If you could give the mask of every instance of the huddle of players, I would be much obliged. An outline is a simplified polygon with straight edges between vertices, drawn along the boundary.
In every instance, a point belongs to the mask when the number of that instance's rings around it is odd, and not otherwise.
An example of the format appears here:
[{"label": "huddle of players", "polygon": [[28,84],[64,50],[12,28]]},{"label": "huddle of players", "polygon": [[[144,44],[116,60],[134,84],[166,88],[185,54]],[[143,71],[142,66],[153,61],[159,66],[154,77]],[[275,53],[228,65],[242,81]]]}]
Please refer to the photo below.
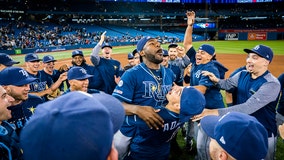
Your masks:
[{"label": "huddle of players", "polygon": [[[206,115],[210,115],[209,110],[202,111],[204,107],[208,109],[224,108],[224,106],[215,103],[220,101],[220,89],[214,84],[220,81],[218,78],[222,79],[226,70],[215,58],[216,56],[214,47],[207,44],[200,46],[197,53],[192,46],[192,25],[194,22],[194,12],[187,12],[188,22],[183,48],[175,44],[171,44],[168,50],[170,61],[164,65],[160,65],[168,55],[167,52],[162,50],[160,44],[155,38],[149,37],[145,37],[140,40],[137,45],[137,50],[140,55],[140,63],[124,72],[121,68],[118,61],[111,59],[112,46],[106,43],[102,43],[104,40],[105,32],[102,34],[101,41],[95,46],[91,55],[91,60],[94,66],[87,65],[82,51],[76,50],[72,52],[72,67],[67,69],[65,65],[60,69],[61,73],[57,81],[50,80],[36,82],[44,76],[38,76],[38,70],[40,60],[36,54],[27,54],[25,60],[27,64],[26,71],[22,69],[12,67],[1,72],[6,77],[0,81],[2,85],[26,86],[25,93],[26,97],[21,100],[26,102],[26,104],[20,103],[20,107],[11,107],[13,118],[9,121],[14,124],[17,129],[18,134],[29,118],[33,113],[37,104],[42,103],[41,100],[27,93],[32,91],[34,92],[38,91],[45,101],[52,95],[60,94],[57,89],[64,80],[68,80],[69,91],[74,91],[82,89],[86,92],[93,93],[98,93],[100,90],[112,95],[121,101],[126,113],[125,119],[123,124],[119,131],[119,135],[115,135],[114,142],[119,152],[126,159],[153,159],[160,158],[167,159],[169,154],[169,143],[183,123],[188,121],[197,114],[201,113],[197,118]],[[216,138],[213,130],[216,125],[215,132],[223,133],[217,129],[217,126],[227,124],[219,124],[221,120],[213,117],[215,123],[211,127],[207,126],[210,121],[202,120],[197,136],[201,136],[204,134],[218,141],[213,148],[218,144],[231,156],[238,159],[242,159],[239,155],[253,160],[258,155],[257,159],[266,158],[268,147],[267,137],[275,136],[275,126],[271,131],[261,119],[261,115],[252,111],[243,115],[234,112],[235,110],[230,111],[223,111],[224,114],[219,114],[224,120],[229,117],[227,121],[231,122],[236,126],[250,120],[257,129],[255,132],[259,133],[258,138],[253,144],[259,146],[259,155],[252,154],[256,152],[243,152],[248,146],[244,147],[238,151],[228,151],[228,146],[225,145],[224,140]],[[261,45],[251,50],[244,50],[251,56],[250,59],[262,58],[271,63],[273,54],[269,47]],[[184,69],[191,64],[190,83],[191,87],[172,87],[173,83],[180,84],[177,79],[184,76],[177,76],[176,72],[170,66],[178,66],[182,73]],[[212,149],[211,142],[198,141],[197,137],[198,149],[199,159],[206,159],[213,158],[212,154],[207,152],[208,148]],[[7,81],[8,77],[13,77],[11,70],[18,71],[25,75],[30,74],[30,78],[22,83],[15,81]],[[264,77],[265,80],[273,82],[275,90],[280,90],[280,85],[273,79]],[[50,55],[48,58],[44,57],[43,62],[54,64],[54,58]],[[242,141],[243,136],[239,139],[230,137],[227,143],[237,143],[237,141]],[[262,80],[255,88],[255,93],[259,89],[263,82]],[[229,132],[225,130],[221,137],[226,137]],[[100,49],[102,49],[103,57],[98,55]],[[172,50],[176,51],[175,56],[171,56]],[[247,127],[241,126],[240,131],[245,130]],[[25,113],[20,113],[22,108],[26,109]],[[271,102],[277,99],[270,96]],[[71,80],[78,80],[80,84],[73,82]],[[162,110],[157,113],[151,109]],[[204,56],[208,61],[202,62]],[[179,108],[170,108],[171,106],[179,106]],[[251,93],[247,97],[256,96]],[[252,118],[246,115],[251,115],[257,118]],[[190,105],[193,109],[188,111]],[[247,134],[247,138],[252,138],[253,134],[251,137]],[[31,86],[29,91],[27,84]],[[242,117],[242,121],[236,117]],[[185,114],[186,119],[181,117]],[[270,152],[274,155],[275,150]],[[242,72],[249,74],[246,70]],[[260,108],[264,108],[259,103]],[[213,94],[216,98],[212,99]],[[278,96],[279,92],[274,94]],[[276,142],[271,145],[275,146]],[[240,77],[232,77],[236,79]],[[235,87],[239,85],[233,84]],[[44,61],[48,59],[51,61]]]}]

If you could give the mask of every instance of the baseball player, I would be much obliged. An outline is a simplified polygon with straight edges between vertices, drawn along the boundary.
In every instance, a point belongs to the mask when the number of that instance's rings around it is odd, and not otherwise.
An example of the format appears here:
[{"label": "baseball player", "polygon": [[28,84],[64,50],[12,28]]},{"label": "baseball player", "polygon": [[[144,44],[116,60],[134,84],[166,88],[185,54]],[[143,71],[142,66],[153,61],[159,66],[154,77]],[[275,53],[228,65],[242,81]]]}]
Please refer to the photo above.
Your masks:
[{"label": "baseball player", "polygon": [[29,94],[30,89],[30,85],[28,85],[37,79],[32,77],[27,73],[27,71],[21,68],[17,67],[9,67],[0,72],[0,83],[7,92],[7,94],[14,98],[15,100],[9,108],[9,110],[11,110],[12,117],[8,121],[15,129],[16,127],[16,132],[19,136],[21,130],[24,126],[25,124],[33,114],[35,111],[38,104],[43,103],[43,99],[33,94]]},{"label": "baseball player", "polygon": [[183,74],[182,74],[180,69],[179,67],[175,65],[169,64],[169,55],[167,50],[163,50],[163,62],[161,64],[166,68],[170,68],[173,72],[175,75],[175,82],[174,80],[175,84],[176,84],[180,86],[183,86]]},{"label": "baseball player", "polygon": [[89,75],[85,69],[81,67],[75,66],[70,68],[67,73],[67,76],[70,86],[63,94],[65,94],[74,91],[80,91],[90,93],[99,93],[99,90],[93,89],[88,88],[89,84],[89,79],[94,76],[93,75]]},{"label": "baseball player", "polygon": [[6,90],[0,85],[0,131],[1,129],[0,138],[0,156],[2,160],[7,160],[11,159],[16,160],[21,160],[22,158],[22,153],[19,144],[19,138],[16,134],[14,128],[6,121],[11,118],[12,118],[12,116],[10,110],[8,110],[8,108],[14,100],[14,98],[7,94]]},{"label": "baseball player", "polygon": [[[209,71],[213,73],[220,78],[224,78],[225,72],[229,70],[226,68],[216,60],[216,54],[215,49],[212,45],[206,44],[201,45],[196,52],[192,44],[192,34],[193,26],[195,18],[195,12],[186,12],[187,18],[187,23],[188,25],[185,32],[184,41],[184,45],[185,51],[191,62],[190,81],[190,86],[194,86],[196,88],[204,94],[206,100],[206,104],[205,108],[211,109],[220,108],[224,108],[225,106],[223,101],[223,97],[220,91],[220,88],[216,87],[214,83],[210,81],[208,77],[201,74],[202,71]],[[188,147],[190,147],[193,136],[188,134],[192,132],[192,128],[188,128],[187,137],[187,143]],[[210,158],[208,152],[205,154],[198,154],[198,156],[205,156],[199,158],[204,159]],[[198,127],[195,122],[195,140],[197,137],[197,133]],[[197,146],[198,151],[203,152],[206,150],[201,147]],[[188,127],[192,127],[192,124],[189,124]]]},{"label": "baseball player", "polygon": [[264,126],[254,117],[243,113],[237,112],[229,112],[223,116],[207,116],[202,119],[200,123],[201,128],[211,137],[210,146],[210,152],[211,160],[220,160],[218,159],[230,160],[234,159],[241,160],[259,160],[265,158],[268,150],[268,143],[267,138],[268,134]]},{"label": "baseball player", "polygon": [[[48,95],[52,95],[60,86],[63,81],[66,80],[66,73],[61,76],[63,77],[59,78],[54,84],[52,78],[49,76],[44,76],[40,71],[39,73],[40,63],[41,59],[39,59],[38,55],[34,53],[27,53],[25,57],[26,70],[29,75],[30,76],[36,78],[36,80],[31,83],[30,86],[30,93],[42,97],[44,101],[48,101],[49,100],[47,97]],[[52,84],[53,85],[49,87],[48,84]]]},{"label": "baseball player", "polygon": [[227,108],[223,108],[210,110],[205,109],[203,113],[196,117],[198,119],[206,115],[223,115],[231,111],[236,111],[248,114],[253,116],[267,129],[268,135],[269,148],[267,156],[265,159],[274,159],[275,153],[276,144],[277,136],[277,129],[275,115],[276,117],[276,107],[281,85],[277,79],[269,72],[268,67],[271,62],[273,58],[273,52],[271,48],[267,46],[263,45],[257,45],[252,49],[243,49],[248,55],[246,60],[247,64],[247,70],[241,71],[232,77],[225,80],[217,78],[213,73],[207,71],[203,71],[202,74],[209,77],[212,82],[213,82],[222,89],[226,90],[237,89],[237,98],[236,105]]},{"label": "baseball player", "polygon": [[[112,50],[112,46],[108,43],[102,43],[105,41],[105,37],[106,31],[102,33],[101,38],[97,45],[93,48],[90,59],[94,66],[96,66],[101,74],[105,76],[102,76],[103,81],[103,85],[101,87],[102,91],[106,92],[104,93],[112,94],[112,93],[118,82],[123,72],[120,62],[111,58]],[[101,48],[102,50],[102,57],[99,56],[99,52]]]},{"label": "baseball player", "polygon": [[7,67],[13,66],[14,64],[18,64],[21,62],[17,62],[12,59],[8,54],[4,53],[0,53],[0,72]]},{"label": "baseball player", "polygon": [[[49,55],[45,55],[42,60],[44,67],[43,69],[39,71],[39,73],[41,77],[41,79],[52,79],[52,81],[47,81],[47,84],[48,88],[52,87],[53,84],[54,86],[54,83],[60,83],[58,89],[56,89],[53,93],[53,94],[47,96],[47,100],[48,98],[50,100],[55,98],[61,94],[60,91],[63,92],[64,90],[64,86],[63,82],[67,79],[67,73],[63,72],[62,74],[59,70],[54,69],[55,63],[56,61],[53,56]],[[57,85],[59,84],[56,84]]]},{"label": "baseball player", "polygon": [[[143,59],[143,62],[136,66],[126,71],[121,78],[112,95],[121,100],[125,109],[127,115],[138,115],[141,119],[145,121],[147,125],[151,128],[159,129],[163,124],[163,120],[153,109],[158,109],[162,105],[167,104],[166,95],[172,87],[174,79],[175,78],[173,72],[169,68],[165,68],[160,64],[163,59],[163,54],[161,46],[157,39],[150,37],[143,37],[137,44],[137,49]],[[131,138],[132,137],[126,137],[118,133],[115,137],[119,142],[115,144],[118,150],[120,155],[125,153],[127,147]]]},{"label": "baseball player", "polygon": [[[169,103],[165,106],[161,106],[158,114],[163,118],[164,122],[164,126],[161,130],[150,129],[143,120],[135,115],[126,116],[124,123],[120,129],[121,133],[131,137],[133,137],[130,144],[130,148],[128,154],[124,159],[146,159],[148,160],[153,159],[166,160],[169,158],[170,150],[170,142],[173,137],[177,134],[179,128],[186,122],[194,115],[201,113],[204,108],[205,104],[205,100],[204,95],[194,88],[192,87],[186,87],[181,90],[179,89],[174,89],[169,92],[166,96]],[[135,132],[131,132],[134,127]],[[130,132],[133,135],[129,135]]]},{"label": "baseball player", "polygon": [[277,110],[276,116],[277,126],[278,126],[284,123],[284,73],[282,73],[278,78],[279,81],[281,86],[281,92],[279,96],[280,96],[279,98]]},{"label": "baseball player", "polygon": [[[75,50],[73,51],[72,52],[72,62],[73,66],[71,67],[76,66],[81,67],[85,69],[86,70],[88,74],[93,75],[92,77],[89,77],[89,83],[88,88],[91,89],[98,90],[102,90],[103,92],[103,88],[102,86],[104,85],[102,75],[105,75],[100,73],[102,72],[99,72],[98,68],[94,66],[87,64],[83,53],[81,50]],[[69,83],[68,86],[69,88]]]}]

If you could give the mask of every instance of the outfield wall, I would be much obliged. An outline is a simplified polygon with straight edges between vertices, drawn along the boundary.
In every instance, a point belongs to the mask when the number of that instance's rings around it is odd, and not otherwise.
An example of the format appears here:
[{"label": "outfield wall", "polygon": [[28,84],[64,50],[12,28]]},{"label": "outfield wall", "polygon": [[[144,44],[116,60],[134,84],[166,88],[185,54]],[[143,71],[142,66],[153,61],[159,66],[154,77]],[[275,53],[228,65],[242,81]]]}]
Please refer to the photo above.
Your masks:
[{"label": "outfield wall", "polygon": [[279,28],[281,29],[268,29],[250,30],[245,30],[233,29],[229,29],[219,30],[218,33],[218,39],[221,40],[283,40],[284,38],[284,28]]}]

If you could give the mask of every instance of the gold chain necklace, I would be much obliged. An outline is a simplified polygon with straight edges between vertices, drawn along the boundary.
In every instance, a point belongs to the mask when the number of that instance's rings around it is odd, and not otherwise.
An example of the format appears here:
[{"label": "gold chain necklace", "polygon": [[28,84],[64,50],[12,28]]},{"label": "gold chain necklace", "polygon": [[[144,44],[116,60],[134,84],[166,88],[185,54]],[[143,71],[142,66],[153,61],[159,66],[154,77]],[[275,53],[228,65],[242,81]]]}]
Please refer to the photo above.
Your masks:
[{"label": "gold chain necklace", "polygon": [[[148,69],[149,71],[152,76],[152,78],[153,76],[156,81],[158,85],[158,89],[156,86],[152,86],[152,89],[151,87],[152,91],[155,91],[157,88],[159,93],[161,90],[162,77],[158,76],[155,75],[149,67]],[[159,72],[161,72],[160,70]]]}]

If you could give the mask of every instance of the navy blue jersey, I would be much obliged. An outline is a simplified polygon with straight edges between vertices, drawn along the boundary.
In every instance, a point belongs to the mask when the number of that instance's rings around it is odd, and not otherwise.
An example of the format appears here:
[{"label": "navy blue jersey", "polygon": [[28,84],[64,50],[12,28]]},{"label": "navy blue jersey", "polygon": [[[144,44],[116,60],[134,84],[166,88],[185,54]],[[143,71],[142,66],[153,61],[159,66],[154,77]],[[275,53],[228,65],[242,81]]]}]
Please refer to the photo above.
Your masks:
[{"label": "navy blue jersey", "polygon": [[[126,116],[124,123],[120,130],[122,134],[126,135],[127,134],[132,133],[131,137],[133,137],[130,145],[130,149],[127,159],[133,159],[162,160],[166,160],[169,158],[170,148],[170,140],[177,134],[178,130],[184,123],[179,123],[179,114],[170,111],[163,107],[159,107],[162,109],[157,113],[164,119],[164,127],[158,130],[154,129],[150,129],[146,123],[136,115]],[[130,133],[128,129],[131,129]]]},{"label": "navy blue jersey", "polygon": [[[87,72],[89,75],[93,75],[93,77],[88,78],[89,82],[88,89],[94,89],[103,91],[103,90],[102,86],[104,85],[103,81],[102,76],[97,67],[95,66],[89,65],[85,63],[79,66],[83,68],[87,71]],[[69,88],[70,86],[68,82],[67,87]]]},{"label": "navy blue jersey", "polygon": [[112,59],[100,58],[99,64],[96,65],[96,63],[97,59],[92,56],[91,55],[91,60],[92,62],[97,68],[99,72],[102,76],[103,83],[101,86],[100,90],[104,91],[105,93],[112,94],[113,91],[117,84],[116,84],[114,76],[119,77],[120,77],[123,72],[122,71],[121,65],[119,61]]},{"label": "navy blue jersey", "polygon": [[166,95],[171,88],[174,81],[174,74],[171,69],[160,66],[161,74],[162,72],[162,77],[161,82],[158,82],[154,76],[151,73],[147,66],[143,63],[142,63],[126,71],[122,76],[120,81],[113,92],[113,96],[127,103],[140,105],[143,106],[151,106],[155,108],[164,104],[166,104]]},{"label": "navy blue jersey", "polygon": [[180,68],[178,66],[169,64],[168,67],[169,68],[172,70],[175,75],[175,81],[174,81],[177,85],[182,86],[183,86],[183,73],[182,73]]},{"label": "navy blue jersey", "polygon": [[196,52],[192,46],[187,53],[188,57],[190,57],[191,63],[192,61],[192,66],[190,76],[190,86],[195,86],[200,85],[208,87],[204,95],[206,100],[206,104],[205,108],[209,109],[224,108],[225,106],[224,104],[222,95],[219,88],[215,86],[213,82],[210,80],[208,76],[204,76],[200,73],[203,71],[208,71],[212,73],[217,77],[220,78],[220,75],[224,76],[226,69],[219,69],[219,67],[222,68],[220,64],[213,60],[205,64],[196,65],[195,61],[196,62],[195,58]]},{"label": "navy blue jersey", "polygon": [[[43,70],[38,71],[42,73],[40,74],[44,77],[46,77],[45,79],[47,79],[47,77],[52,77],[51,78],[53,83],[50,83],[50,80],[47,85],[48,85],[49,89],[51,86],[51,85],[59,79],[61,73],[64,73],[59,71],[59,70],[54,69],[52,75],[51,75],[47,73]],[[59,88],[61,90],[59,91],[64,91],[64,84],[62,83]]]},{"label": "navy blue jersey", "polygon": [[16,133],[14,129],[8,122],[4,121],[3,120],[0,126],[0,159],[3,160],[10,160],[10,154],[12,160],[23,160],[23,157],[19,143],[19,138]]},{"label": "navy blue jersey", "polygon": [[11,106],[7,109],[11,110],[12,118],[7,121],[14,126],[18,135],[25,124],[34,113],[37,106],[39,104],[43,103],[43,99],[38,96],[32,94],[28,94],[28,99],[19,104],[14,106]]},{"label": "navy blue jersey", "polygon": [[270,138],[272,134],[277,135],[276,119],[275,120],[276,112],[276,104],[277,98],[279,94],[280,88],[280,84],[278,80],[268,71],[267,71],[262,75],[255,79],[251,78],[251,73],[245,70],[243,70],[226,80],[221,80],[217,83],[222,89],[229,90],[232,88],[237,88],[237,98],[236,105],[226,108],[218,110],[220,115],[223,115],[231,111],[236,111],[249,114],[253,116],[267,129]]},{"label": "navy blue jersey", "polygon": [[282,74],[278,77],[278,81],[279,80],[281,87],[281,93],[278,105],[277,112],[284,116],[284,73]]},{"label": "navy blue jersey", "polygon": [[[53,81],[51,77],[50,76],[46,76],[46,74],[41,73],[43,72],[38,72],[37,75],[32,74],[28,73],[30,77],[36,78],[38,79],[30,83],[30,91],[28,92],[40,92],[46,90],[48,88],[48,84],[53,84]],[[48,101],[47,95],[46,95],[42,97],[44,101]]]},{"label": "navy blue jersey", "polygon": [[[235,105],[237,100],[237,91],[233,89],[232,90],[228,90],[227,92],[232,93],[232,104],[230,105]],[[246,70],[246,66],[243,66],[233,71],[230,75],[230,77],[234,76],[235,74],[243,70]]]}]

